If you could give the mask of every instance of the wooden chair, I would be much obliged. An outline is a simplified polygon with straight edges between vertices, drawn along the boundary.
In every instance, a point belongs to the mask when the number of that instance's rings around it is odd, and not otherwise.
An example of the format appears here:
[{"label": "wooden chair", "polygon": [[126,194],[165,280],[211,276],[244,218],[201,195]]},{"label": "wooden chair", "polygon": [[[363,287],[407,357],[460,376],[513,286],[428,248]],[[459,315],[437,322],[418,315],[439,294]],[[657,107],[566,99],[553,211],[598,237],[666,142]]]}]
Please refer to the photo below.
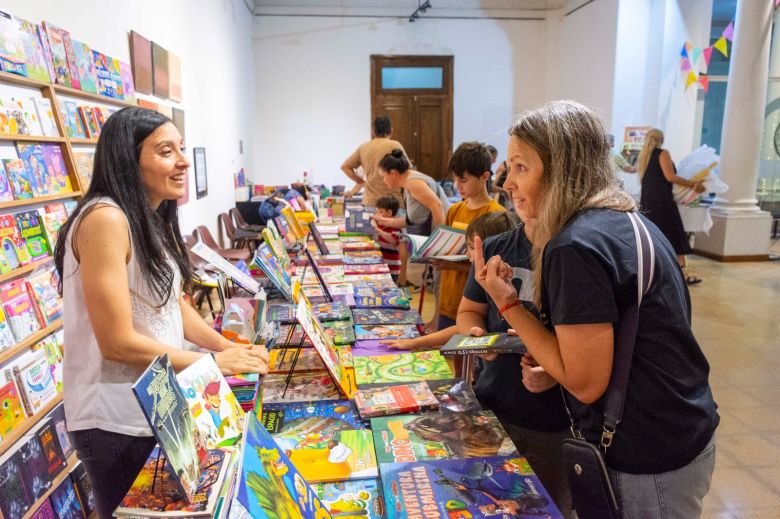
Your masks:
[{"label": "wooden chair", "polygon": [[206,226],[201,225],[196,228],[193,234],[196,236],[197,240],[201,241],[207,246],[212,249],[225,259],[229,261],[248,261],[251,256],[250,251],[246,249],[228,248],[220,247],[215,240]]},{"label": "wooden chair", "polygon": [[205,272],[208,270],[209,264],[199,256],[193,253],[191,249],[198,241],[193,235],[189,234],[183,237],[189,258],[193,268],[193,276],[192,280],[193,294],[193,302],[198,309],[202,308],[203,301],[206,300],[213,319],[216,315],[211,297],[211,292],[218,287],[216,283],[198,275],[197,271],[201,270]]},{"label": "wooden chair", "polygon": [[229,210],[229,213],[237,230],[246,231],[260,233],[266,227],[262,225],[252,225],[247,223],[242,215],[238,209],[234,207]]},{"label": "wooden chair", "polygon": [[258,232],[244,231],[235,228],[231,219],[228,213],[221,213],[218,217],[218,225],[220,237],[226,236],[230,247],[240,249],[245,247],[252,251],[256,249],[263,237]]}]

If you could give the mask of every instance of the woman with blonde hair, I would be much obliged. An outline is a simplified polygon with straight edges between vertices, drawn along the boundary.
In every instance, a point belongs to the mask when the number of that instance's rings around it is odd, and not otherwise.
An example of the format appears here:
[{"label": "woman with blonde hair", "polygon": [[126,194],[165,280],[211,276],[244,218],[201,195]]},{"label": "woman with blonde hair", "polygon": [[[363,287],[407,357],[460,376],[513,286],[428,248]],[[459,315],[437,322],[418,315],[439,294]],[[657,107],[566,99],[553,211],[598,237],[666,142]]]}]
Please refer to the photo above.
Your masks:
[{"label": "woman with blonde hair", "polygon": [[704,192],[703,182],[695,182],[676,175],[676,168],[668,151],[662,148],[664,135],[660,129],[652,129],[647,132],[644,145],[638,158],[637,167],[641,180],[641,192],[640,207],[644,215],[660,229],[672,245],[677,255],[678,262],[686,276],[686,284],[691,285],[700,283],[702,279],[687,274],[685,256],[690,253],[690,247],[677,206],[673,198],[672,189],[674,184],[692,189],[698,193]]},{"label": "woman with blonde hair", "polygon": [[[604,394],[608,387],[618,346],[616,329],[625,313],[637,303],[639,272],[634,227],[627,213],[635,210],[633,199],[621,189],[611,166],[608,138],[599,120],[590,110],[575,102],[556,101],[524,114],[510,130],[508,152],[510,171],[505,185],[522,220],[535,222],[532,248],[536,304],[542,309],[542,323],[520,303],[516,289],[511,285],[512,268],[496,254],[485,261],[480,243],[476,240],[475,277],[525,344],[530,356],[523,359],[523,382],[531,392],[560,384],[574,424],[591,444],[599,445],[604,423]],[[690,328],[690,296],[670,243],[653,223],[640,216],[654,247],[652,282],[639,307],[636,338],[628,379],[623,416],[608,446],[603,447],[608,473],[623,518],[695,518],[701,515],[703,497],[709,490],[715,462],[715,429],[720,421],[708,382],[709,366]],[[590,504],[574,502],[575,508]]]}]

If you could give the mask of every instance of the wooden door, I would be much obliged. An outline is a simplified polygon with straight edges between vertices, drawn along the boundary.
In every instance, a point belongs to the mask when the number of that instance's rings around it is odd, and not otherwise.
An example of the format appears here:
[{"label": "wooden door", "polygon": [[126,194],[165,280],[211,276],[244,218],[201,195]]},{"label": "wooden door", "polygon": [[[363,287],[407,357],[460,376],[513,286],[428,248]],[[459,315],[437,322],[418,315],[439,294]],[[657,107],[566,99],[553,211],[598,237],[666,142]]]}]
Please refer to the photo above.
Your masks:
[{"label": "wooden door", "polygon": [[378,116],[385,115],[389,117],[393,126],[393,138],[402,143],[415,168],[437,179],[448,178],[446,166],[452,151],[452,94],[452,72],[453,56],[371,56],[372,119]]}]

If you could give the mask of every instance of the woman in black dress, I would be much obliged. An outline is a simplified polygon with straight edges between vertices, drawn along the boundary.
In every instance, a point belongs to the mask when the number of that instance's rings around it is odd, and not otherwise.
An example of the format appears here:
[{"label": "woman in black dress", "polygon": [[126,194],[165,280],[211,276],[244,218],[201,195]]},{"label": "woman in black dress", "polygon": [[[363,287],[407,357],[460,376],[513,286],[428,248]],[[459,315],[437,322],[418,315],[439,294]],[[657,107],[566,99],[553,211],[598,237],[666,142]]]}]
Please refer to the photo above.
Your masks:
[{"label": "woman in black dress", "polygon": [[[652,129],[646,133],[644,145],[637,162],[637,168],[641,177],[641,196],[640,207],[645,216],[659,228],[674,248],[679,263],[684,272],[686,268],[686,255],[691,252],[678,209],[672,193],[673,183],[690,188],[699,194],[705,190],[703,182],[694,182],[677,175],[675,166],[668,151],[661,148],[664,138],[663,132],[657,129]],[[702,279],[686,274],[685,278],[688,285],[700,283]]]}]

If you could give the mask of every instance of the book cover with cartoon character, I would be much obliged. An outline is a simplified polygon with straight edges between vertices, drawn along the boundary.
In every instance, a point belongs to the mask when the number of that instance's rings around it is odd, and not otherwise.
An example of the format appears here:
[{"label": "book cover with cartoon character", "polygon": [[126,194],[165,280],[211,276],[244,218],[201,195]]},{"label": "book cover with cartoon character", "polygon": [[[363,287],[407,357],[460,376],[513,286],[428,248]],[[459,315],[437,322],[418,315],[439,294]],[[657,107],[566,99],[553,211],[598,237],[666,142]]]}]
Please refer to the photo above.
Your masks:
[{"label": "book cover with cartoon character", "polygon": [[374,384],[402,383],[438,379],[452,378],[453,374],[445,359],[436,351],[426,351],[367,357],[354,357],[353,360],[357,385],[362,389]]},{"label": "book cover with cartoon character", "polygon": [[385,506],[382,494],[381,482],[377,479],[360,480],[332,483],[317,483],[313,485],[314,490],[332,517],[342,519],[383,519],[385,515]]},{"label": "book cover with cartoon character", "polygon": [[420,334],[416,326],[412,325],[396,324],[388,324],[384,325],[355,325],[355,335],[357,340],[380,339],[392,340],[395,339],[409,339],[419,337]]},{"label": "book cover with cartoon character", "polygon": [[388,324],[399,325],[403,324],[410,325],[416,325],[423,324],[423,319],[417,311],[413,310],[373,308],[368,309],[355,309],[353,312],[353,317],[355,324],[362,325],[384,325]]}]

